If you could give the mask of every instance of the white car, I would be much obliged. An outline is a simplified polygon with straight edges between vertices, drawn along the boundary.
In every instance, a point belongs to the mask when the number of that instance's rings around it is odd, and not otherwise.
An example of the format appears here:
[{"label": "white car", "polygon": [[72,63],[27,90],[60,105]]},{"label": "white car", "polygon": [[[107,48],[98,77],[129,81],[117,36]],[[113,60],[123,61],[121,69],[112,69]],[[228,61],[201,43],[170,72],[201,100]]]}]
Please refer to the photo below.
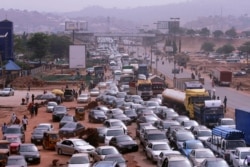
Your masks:
[{"label": "white car", "polygon": [[246,166],[248,166],[246,160],[244,159],[248,156],[250,156],[250,148],[248,147],[237,147],[235,151],[231,153],[230,154],[230,162],[232,162],[233,167]]},{"label": "white car", "polygon": [[168,150],[164,150],[166,151],[163,151],[159,154],[157,162],[157,167],[162,167],[162,164],[164,160],[166,157],[166,156],[173,155],[180,155],[182,154],[178,151]]},{"label": "white car", "polygon": [[98,85],[99,90],[100,89],[105,88],[107,87],[107,83],[105,82],[99,82]]},{"label": "white car", "polygon": [[14,89],[12,88],[4,88],[4,89],[0,91],[0,96],[14,96]]},{"label": "white car", "polygon": [[100,92],[98,88],[94,88],[90,90],[90,96],[97,96],[101,93]]},{"label": "white car", "polygon": [[85,153],[76,153],[78,154],[73,154],[69,160],[67,164],[68,164],[68,167],[89,167],[91,166],[91,162],[89,154]]},{"label": "white car", "polygon": [[206,148],[200,148],[198,149],[193,149],[189,155],[188,157],[191,162],[192,162],[194,166],[200,166],[203,161],[207,158],[214,158],[215,156],[214,154],[210,149]]},{"label": "white car", "polygon": [[171,149],[169,145],[166,141],[153,141],[155,142],[151,142],[146,146],[145,151],[147,158],[149,158],[151,161],[156,162],[158,162],[156,161],[160,158],[158,158],[161,152],[167,150],[171,150]]},{"label": "white car", "polygon": [[50,113],[54,112],[53,111],[54,106],[55,106],[59,105],[55,102],[53,101],[51,101],[47,103],[46,111]]},{"label": "white car", "polygon": [[91,101],[91,98],[89,93],[84,93],[80,94],[77,98],[77,103],[87,103]]}]

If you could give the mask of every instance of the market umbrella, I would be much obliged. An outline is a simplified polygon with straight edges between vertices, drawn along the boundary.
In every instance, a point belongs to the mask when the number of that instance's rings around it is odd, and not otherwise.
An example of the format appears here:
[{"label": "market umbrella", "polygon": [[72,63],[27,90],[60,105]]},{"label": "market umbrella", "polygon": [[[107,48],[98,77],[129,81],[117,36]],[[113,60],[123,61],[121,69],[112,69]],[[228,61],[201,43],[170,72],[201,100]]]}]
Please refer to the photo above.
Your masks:
[{"label": "market umbrella", "polygon": [[63,95],[64,93],[62,90],[58,89],[53,89],[52,92],[53,94],[58,95]]},{"label": "market umbrella", "polygon": [[38,99],[43,100],[51,100],[56,98],[56,95],[55,94],[47,93],[45,94],[44,94]]}]

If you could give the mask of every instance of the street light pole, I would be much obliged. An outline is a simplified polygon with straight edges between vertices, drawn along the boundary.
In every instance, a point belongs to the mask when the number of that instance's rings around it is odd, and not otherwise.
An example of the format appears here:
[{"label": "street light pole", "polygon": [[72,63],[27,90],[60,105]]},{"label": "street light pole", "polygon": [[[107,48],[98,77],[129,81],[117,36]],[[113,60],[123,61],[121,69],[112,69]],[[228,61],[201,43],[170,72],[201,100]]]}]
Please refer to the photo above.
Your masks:
[{"label": "street light pole", "polygon": [[[173,83],[175,84],[173,84],[175,88],[176,76],[176,71],[177,73],[176,66],[176,61],[175,54],[176,40],[176,35],[177,27],[170,27],[172,31],[171,33],[173,33],[173,39],[174,37],[173,41],[173,45],[172,48],[173,46],[173,51],[174,65],[174,69],[173,70],[174,74]],[[169,19],[173,20],[173,22],[179,21],[180,18],[171,18]]]}]

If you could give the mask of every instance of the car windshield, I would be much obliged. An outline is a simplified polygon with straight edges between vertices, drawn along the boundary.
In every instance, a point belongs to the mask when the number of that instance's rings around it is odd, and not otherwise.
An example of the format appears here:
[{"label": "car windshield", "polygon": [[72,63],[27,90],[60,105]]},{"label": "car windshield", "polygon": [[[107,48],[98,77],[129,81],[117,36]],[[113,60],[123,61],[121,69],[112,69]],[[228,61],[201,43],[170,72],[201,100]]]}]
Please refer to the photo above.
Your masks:
[{"label": "car windshield", "polygon": [[184,122],[184,127],[198,126],[198,123],[195,121],[188,121]]},{"label": "car windshield", "polygon": [[235,125],[235,124],[234,120],[223,120],[221,123],[221,125]]},{"label": "car windshield", "polygon": [[166,144],[157,144],[152,146],[154,147],[151,149],[156,150],[170,150],[170,147]]},{"label": "car windshield", "polygon": [[78,97],[89,97],[89,95],[87,94],[82,94]]},{"label": "car windshield", "polygon": [[12,128],[8,127],[5,132],[5,134],[20,134],[21,133],[21,129],[19,128]]},{"label": "car windshield", "polygon": [[12,158],[8,158],[7,162],[7,166],[15,165],[20,166],[26,166],[26,163],[24,158],[14,158],[16,159]]},{"label": "car windshield", "polygon": [[122,126],[123,125],[122,122],[118,121],[114,121],[116,122],[111,122],[111,126]]},{"label": "car windshield", "polygon": [[248,156],[250,155],[250,151],[245,151],[247,152],[241,152],[241,154],[240,159],[244,159]]},{"label": "car windshield", "polygon": [[168,166],[163,166],[166,167],[191,167],[192,166],[190,162],[187,160],[180,160],[178,161],[169,161]]},{"label": "car windshield", "polygon": [[48,106],[56,106],[58,104],[54,102],[50,102],[49,101]]},{"label": "car windshield", "polygon": [[133,139],[129,136],[120,136],[122,137],[118,137],[116,138],[117,142],[131,141]]},{"label": "car windshield", "polygon": [[86,141],[82,140],[76,140],[78,141],[74,141],[75,146],[81,146],[88,145],[88,143]]},{"label": "car windshield", "polygon": [[118,157],[105,157],[105,159],[103,160],[108,161],[115,161],[119,163],[125,162],[124,158],[120,157],[116,156]]},{"label": "car windshield", "polygon": [[36,146],[34,145],[22,145],[19,147],[19,151],[22,152],[37,152],[38,150]]},{"label": "car windshield", "polygon": [[148,140],[159,140],[166,139],[166,136],[164,134],[160,134],[154,133],[152,134],[148,134],[147,137]]},{"label": "car windshield", "polygon": [[196,154],[196,158],[210,158],[215,157],[212,151],[197,151]]},{"label": "car windshield", "polygon": [[124,134],[124,130],[122,129],[118,129],[120,130],[107,130],[107,132],[106,136],[114,136],[123,135]]},{"label": "car windshield", "polygon": [[71,157],[69,161],[69,164],[86,164],[90,163],[88,157],[86,156],[77,156],[75,157]]},{"label": "car windshield", "polygon": [[116,149],[110,148],[106,148],[108,149],[103,149],[102,151],[102,155],[114,154],[118,154],[118,151],[114,150]]},{"label": "car windshield", "polygon": [[54,111],[59,112],[63,112],[67,111],[66,107],[62,106],[55,106],[54,109]]},{"label": "car windshield", "polygon": [[237,140],[239,141],[235,140],[231,140],[233,141],[227,140],[226,144],[226,148],[230,150],[235,150],[237,146],[238,147],[246,147],[245,141],[243,140]]},{"label": "car windshield", "polygon": [[43,135],[43,134],[45,130],[43,129],[34,129],[33,134],[39,135]]},{"label": "car windshield", "polygon": [[200,142],[189,142],[187,143],[186,144],[186,149],[193,149],[204,148],[203,144]]},{"label": "car windshield", "polygon": [[183,142],[187,140],[193,140],[194,138],[194,136],[190,133],[180,133],[176,135],[177,139],[177,141]]},{"label": "car windshield", "polygon": [[126,110],[125,109],[124,114],[136,114],[135,111],[131,110]]},{"label": "car windshield", "polygon": [[71,116],[64,116],[61,121],[73,121],[73,117]]},{"label": "car windshield", "polygon": [[207,136],[211,136],[212,134],[212,133],[209,129],[208,131],[202,130],[203,131],[199,131],[197,135],[199,137]]},{"label": "car windshield", "polygon": [[63,127],[64,128],[76,128],[76,124],[74,123],[68,122],[70,123],[66,123]]}]

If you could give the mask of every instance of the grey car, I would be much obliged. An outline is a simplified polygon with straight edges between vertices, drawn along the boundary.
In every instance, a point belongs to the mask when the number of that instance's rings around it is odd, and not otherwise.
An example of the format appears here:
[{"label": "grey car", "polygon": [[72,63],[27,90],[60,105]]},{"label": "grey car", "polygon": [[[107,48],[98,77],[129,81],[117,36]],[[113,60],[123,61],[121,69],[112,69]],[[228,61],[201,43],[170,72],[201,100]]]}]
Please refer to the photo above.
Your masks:
[{"label": "grey car", "polygon": [[95,149],[95,147],[94,147],[85,141],[81,139],[73,138],[69,139],[65,139],[60,141],[56,143],[56,152],[60,155],[64,154],[71,155],[75,154],[76,153],[90,153],[94,151]]},{"label": "grey car", "polygon": [[52,116],[52,121],[55,122],[59,122],[64,116],[65,115],[68,113],[67,110],[68,109],[64,106],[58,105],[59,106],[55,106],[53,109]]}]

